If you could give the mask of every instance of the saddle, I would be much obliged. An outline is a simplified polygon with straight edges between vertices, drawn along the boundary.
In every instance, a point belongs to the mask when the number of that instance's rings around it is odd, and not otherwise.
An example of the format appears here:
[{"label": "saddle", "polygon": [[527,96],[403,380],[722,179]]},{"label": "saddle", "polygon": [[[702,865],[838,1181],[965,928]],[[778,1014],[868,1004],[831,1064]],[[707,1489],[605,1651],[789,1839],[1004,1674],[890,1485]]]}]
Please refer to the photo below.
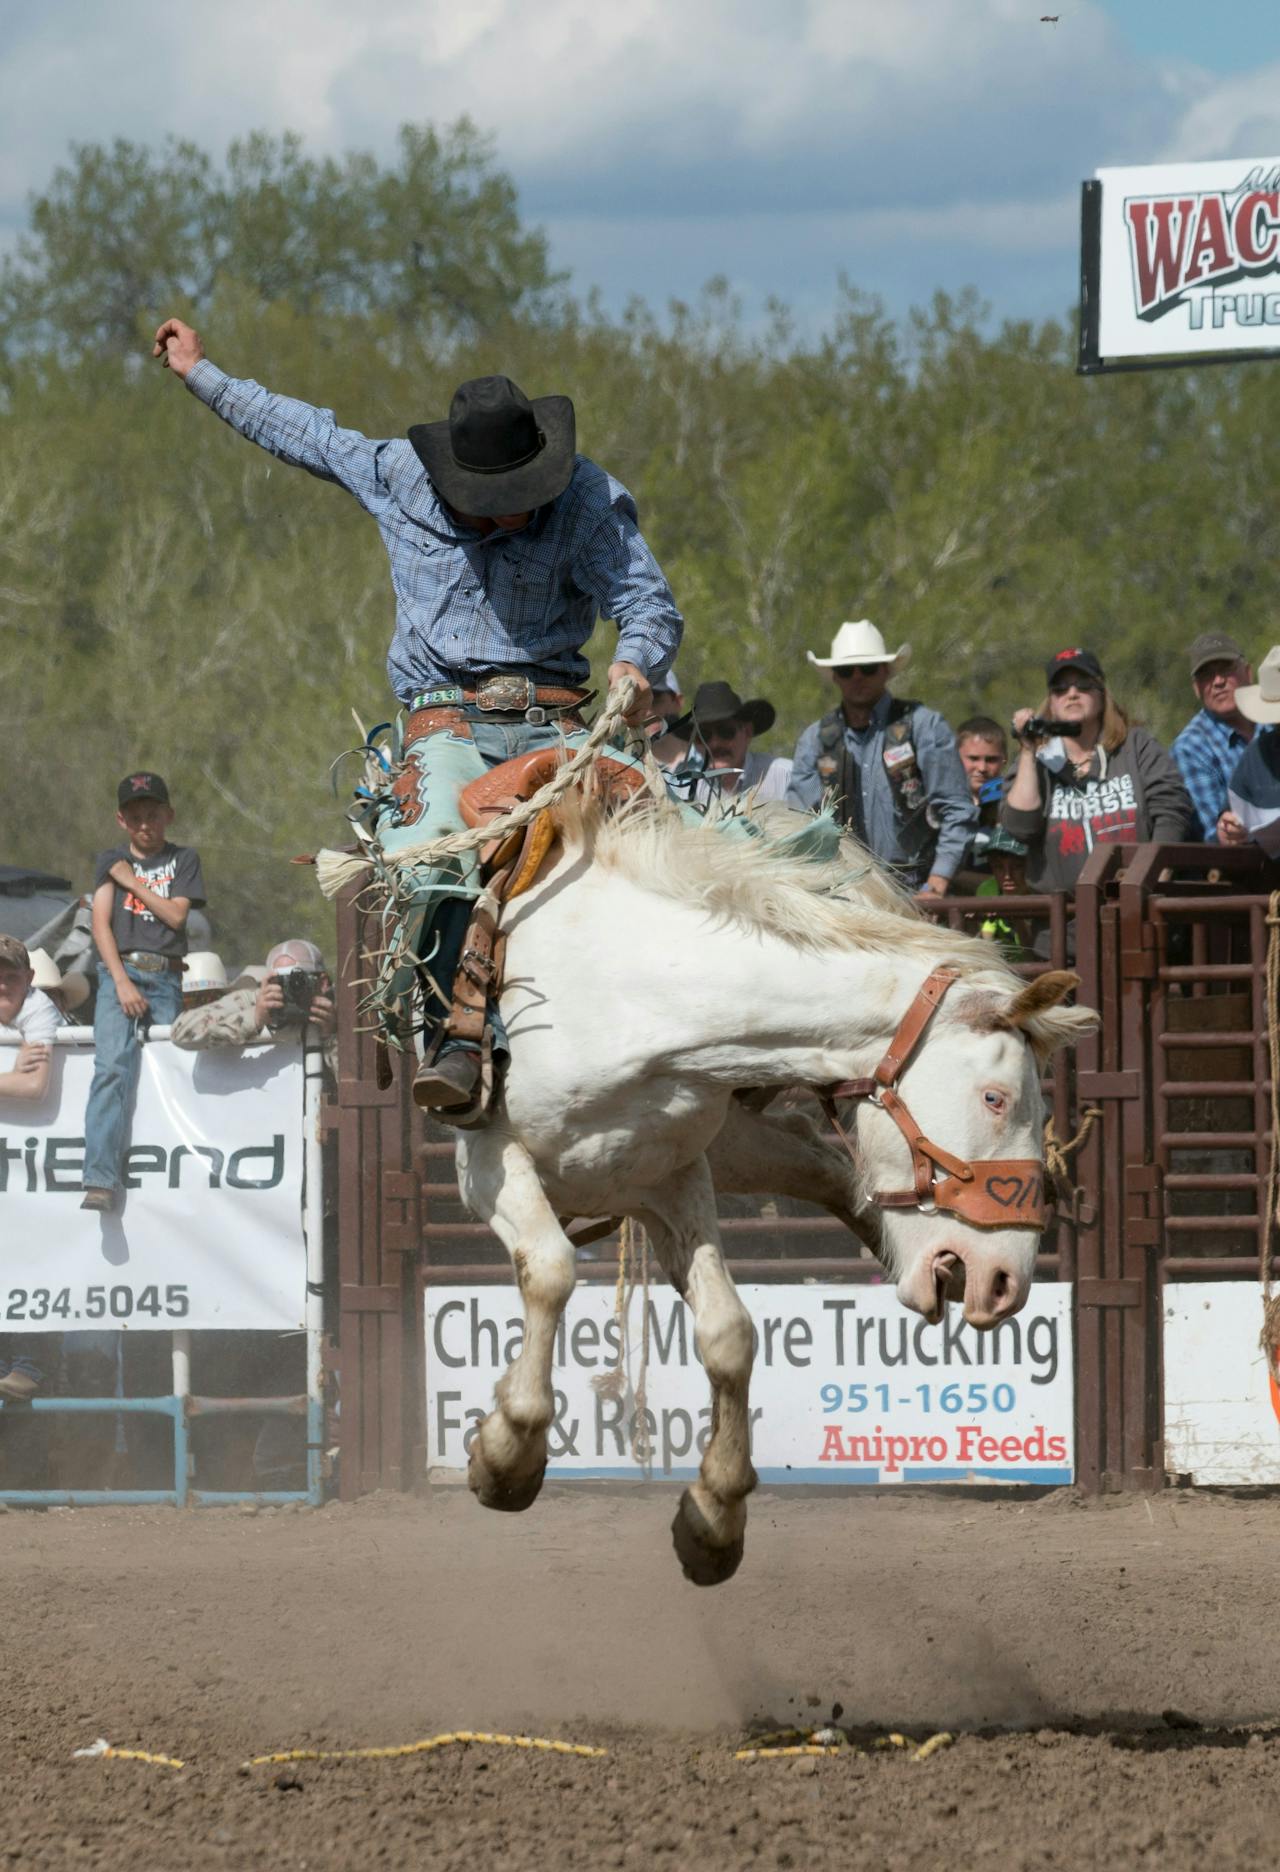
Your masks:
[{"label": "saddle", "polygon": [[[505,939],[500,930],[501,908],[532,886],[556,838],[555,808],[546,808],[525,826],[492,841],[480,850],[483,888],[468,926],[453,987],[451,1009],[443,1032],[478,1045],[486,1062],[486,1092],[492,1094],[492,1074],[488,1064],[487,1004],[501,992]],[[552,747],[514,757],[470,781],[459,794],[460,814],[469,829],[481,828],[530,800],[571,756],[566,749]],[[641,770],[605,755],[598,759],[585,785],[595,796],[621,805],[646,787]]]}]

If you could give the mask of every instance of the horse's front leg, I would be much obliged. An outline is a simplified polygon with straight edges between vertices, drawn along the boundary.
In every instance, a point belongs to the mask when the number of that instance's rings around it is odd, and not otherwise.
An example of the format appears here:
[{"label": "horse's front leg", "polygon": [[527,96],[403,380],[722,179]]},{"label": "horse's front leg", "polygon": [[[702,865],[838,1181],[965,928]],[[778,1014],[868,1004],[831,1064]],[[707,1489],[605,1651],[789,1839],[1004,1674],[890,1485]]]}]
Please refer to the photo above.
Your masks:
[{"label": "horse's front leg", "polygon": [[711,1585],[731,1577],[742,1559],[746,1518],[745,1499],[758,1480],[750,1459],[749,1385],[753,1356],[752,1323],[725,1265],[717,1222],[714,1190],[706,1158],[700,1158],[647,1197],[646,1216],[659,1262],[693,1313],[698,1346],[712,1391],[711,1434],[696,1483],[684,1492],[672,1526],[674,1544],[686,1576],[696,1584]]},{"label": "horse's front leg", "polygon": [[468,1207],[491,1226],[511,1255],[524,1308],[524,1330],[521,1351],[495,1387],[495,1404],[478,1429],[469,1453],[468,1484],[483,1505],[510,1512],[530,1507],[541,1487],[547,1459],[547,1431],[555,1414],[552,1369],[556,1331],[576,1281],[575,1253],[544,1193],[530,1156],[501,1124],[461,1137],[458,1152],[459,1187]]}]

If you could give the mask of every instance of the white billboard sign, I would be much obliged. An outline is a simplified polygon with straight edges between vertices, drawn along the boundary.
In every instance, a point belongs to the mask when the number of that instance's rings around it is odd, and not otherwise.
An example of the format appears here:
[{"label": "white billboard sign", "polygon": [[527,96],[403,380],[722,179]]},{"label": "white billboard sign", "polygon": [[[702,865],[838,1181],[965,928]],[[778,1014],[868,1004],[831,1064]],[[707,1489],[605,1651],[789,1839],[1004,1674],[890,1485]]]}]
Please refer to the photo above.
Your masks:
[{"label": "white billboard sign", "polygon": [[1089,194],[1086,188],[1084,274],[1086,282],[1086,320],[1092,316],[1095,360],[1116,361],[1273,351],[1280,347],[1280,156],[1253,159],[1098,170],[1101,204],[1091,240]]},{"label": "white billboard sign", "polygon": [[1169,1283],[1164,1290],[1165,1466],[1170,1473],[1189,1476],[1194,1483],[1209,1486],[1280,1485],[1280,1396],[1272,1383],[1260,1339],[1264,1311],[1258,1285],[1245,1281]]},{"label": "white billboard sign", "polygon": [[[306,1255],[302,1216],[303,1066],[300,1048],[280,1045],[190,1053],[156,1037],[142,1048],[141,1073],[120,1209],[107,1216],[80,1210],[85,1105],[94,1066],[92,1044],[54,1047],[49,1093],[38,1104],[6,1100],[0,1112],[0,1335],[109,1327],[135,1330],[301,1328],[305,1319]],[[13,1047],[0,1043],[0,1072],[8,1069]]]},{"label": "white billboard sign", "polygon": [[[1063,1283],[1036,1285],[1024,1312],[992,1333],[975,1333],[954,1306],[936,1327],[905,1311],[890,1288],[805,1284],[747,1284],[739,1289],[754,1322],[757,1344],[751,1391],[752,1457],[764,1484],[1070,1483],[1074,1472],[1071,1287]],[[632,1294],[623,1331],[615,1317],[613,1288],[580,1284],[571,1298],[557,1340],[553,1374],[556,1415],[549,1438],[549,1474],[562,1479],[581,1477],[688,1479],[694,1476],[710,1430],[709,1387],[698,1359],[689,1310],[667,1287],[653,1288],[648,1303],[648,1354],[643,1403],[638,1403],[643,1337],[640,1295]],[[492,1402],[494,1385],[522,1343],[522,1309],[513,1286],[429,1286],[426,1297],[428,1468],[464,1470],[471,1437]]]}]

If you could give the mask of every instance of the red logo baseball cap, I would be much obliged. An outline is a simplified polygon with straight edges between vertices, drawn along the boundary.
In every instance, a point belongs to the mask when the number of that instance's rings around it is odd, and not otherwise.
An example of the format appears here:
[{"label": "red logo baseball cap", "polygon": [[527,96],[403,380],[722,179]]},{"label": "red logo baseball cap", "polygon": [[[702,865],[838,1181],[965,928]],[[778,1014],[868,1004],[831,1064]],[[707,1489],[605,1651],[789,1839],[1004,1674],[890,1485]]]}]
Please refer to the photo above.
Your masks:
[{"label": "red logo baseball cap", "polygon": [[150,799],[166,805],[170,804],[169,790],[163,778],[153,772],[141,771],[125,777],[118,785],[118,805],[121,809],[132,800]]},{"label": "red logo baseball cap", "polygon": [[1100,684],[1105,684],[1105,676],[1098,658],[1092,651],[1078,648],[1061,649],[1046,664],[1046,682],[1052,684],[1055,678],[1073,670],[1086,674]]}]

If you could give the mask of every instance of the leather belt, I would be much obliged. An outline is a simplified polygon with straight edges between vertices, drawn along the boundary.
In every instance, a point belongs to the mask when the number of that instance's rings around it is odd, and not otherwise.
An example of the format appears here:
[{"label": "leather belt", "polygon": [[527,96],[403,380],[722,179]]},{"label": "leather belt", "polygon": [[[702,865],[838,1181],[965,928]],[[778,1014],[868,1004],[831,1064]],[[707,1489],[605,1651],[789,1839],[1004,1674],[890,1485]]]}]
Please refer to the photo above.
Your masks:
[{"label": "leather belt", "polygon": [[145,973],[183,972],[184,964],[181,958],[163,955],[149,951],[121,952],[121,961]]},{"label": "leather belt", "polygon": [[591,692],[585,689],[537,685],[531,678],[516,674],[502,674],[483,679],[472,688],[455,685],[439,685],[419,691],[409,704],[411,712],[442,706],[470,706],[485,712],[524,714],[535,708],[560,710],[577,708],[588,700]]}]

